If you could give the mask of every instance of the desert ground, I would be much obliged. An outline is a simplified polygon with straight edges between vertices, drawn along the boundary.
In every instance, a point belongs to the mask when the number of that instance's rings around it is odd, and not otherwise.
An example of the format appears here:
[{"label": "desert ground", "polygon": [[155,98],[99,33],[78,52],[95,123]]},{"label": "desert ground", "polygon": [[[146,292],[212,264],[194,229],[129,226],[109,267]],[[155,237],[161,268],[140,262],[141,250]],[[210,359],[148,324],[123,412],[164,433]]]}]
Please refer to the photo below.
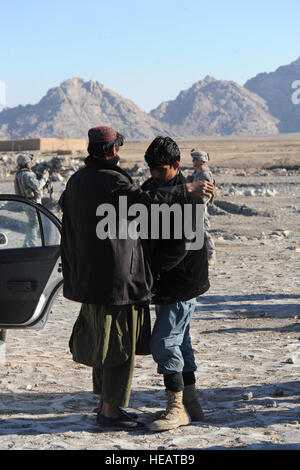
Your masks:
[{"label": "desert ground", "polygon": [[[197,147],[209,151],[211,157],[210,164],[216,178],[217,194],[215,204],[209,208],[212,234],[216,245],[216,262],[210,266],[210,290],[198,299],[195,313],[191,323],[192,339],[197,361],[197,389],[206,420],[161,433],[145,431],[121,432],[104,432],[96,424],[95,408],[99,398],[92,393],[91,369],[72,361],[68,346],[69,337],[80,308],[79,304],[66,300],[60,292],[44,330],[9,330],[0,371],[0,450],[27,450],[190,450],[300,450],[300,134],[263,138],[200,139],[196,141],[179,141],[183,171],[188,175],[191,171],[190,148]],[[165,406],[165,398],[162,377],[158,374],[151,356],[137,356],[130,406],[147,423],[155,412]],[[122,153],[121,165],[131,171],[138,183],[148,175],[142,159],[148,142],[127,142]],[[0,193],[12,192],[12,174],[5,172],[0,183]],[[56,201],[65,184],[63,180],[54,183]],[[40,159],[52,157],[48,155],[35,155]],[[152,320],[156,319],[152,308]]]},{"label": "desert ground", "polygon": [[[300,162],[299,148],[300,144],[300,133],[297,134],[280,134],[275,136],[265,137],[234,137],[202,138],[190,140],[177,140],[181,153],[181,160],[183,165],[190,165],[190,150],[193,148],[200,148],[208,152],[211,156],[211,167],[248,168],[260,168],[276,166],[299,166]],[[122,151],[122,155],[124,159],[124,163],[129,163],[136,162],[143,163],[145,151],[151,141],[144,142],[126,142]]]}]

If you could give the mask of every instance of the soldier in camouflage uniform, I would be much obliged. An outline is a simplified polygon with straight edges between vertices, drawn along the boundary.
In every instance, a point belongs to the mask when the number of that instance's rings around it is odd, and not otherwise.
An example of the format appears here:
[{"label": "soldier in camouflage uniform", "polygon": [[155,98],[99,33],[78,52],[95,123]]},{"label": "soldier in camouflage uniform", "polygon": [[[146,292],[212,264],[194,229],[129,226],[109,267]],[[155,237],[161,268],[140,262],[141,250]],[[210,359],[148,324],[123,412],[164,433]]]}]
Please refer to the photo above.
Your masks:
[{"label": "soldier in camouflage uniform", "polygon": [[[27,155],[19,155],[17,160],[18,168],[15,177],[14,185],[15,187],[15,193],[37,203],[41,203],[42,199],[42,188],[46,185],[49,175],[47,171],[42,175],[41,179],[38,179],[34,172],[31,169],[32,164],[31,157]],[[27,215],[29,223],[27,227],[26,234],[24,242],[24,246],[36,246],[38,243],[39,224],[36,212],[31,206],[25,207],[25,212]]]},{"label": "soldier in camouflage uniform", "polygon": [[[193,165],[195,168],[195,170],[188,180],[192,182],[199,180],[206,180],[214,184],[216,183],[211,172],[207,164],[210,155],[206,152],[193,149],[191,151],[191,156],[193,160]],[[204,237],[208,252],[208,260],[211,265],[216,259],[215,244],[213,239],[209,231],[210,227],[209,217],[207,211],[207,204],[212,203],[212,199],[209,199],[206,204],[204,216]]]}]

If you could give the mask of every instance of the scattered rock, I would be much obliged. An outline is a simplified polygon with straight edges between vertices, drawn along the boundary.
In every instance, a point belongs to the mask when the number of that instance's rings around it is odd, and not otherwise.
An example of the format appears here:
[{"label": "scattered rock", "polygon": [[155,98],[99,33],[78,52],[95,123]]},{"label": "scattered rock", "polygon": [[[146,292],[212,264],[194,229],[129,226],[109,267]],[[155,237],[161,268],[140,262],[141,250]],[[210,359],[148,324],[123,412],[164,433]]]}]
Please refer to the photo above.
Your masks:
[{"label": "scattered rock", "polygon": [[239,205],[231,202],[220,200],[215,200],[214,205],[226,212],[227,212],[231,214],[237,214],[247,216],[264,216],[269,217],[270,215],[268,212],[258,211],[249,207],[245,205]]},{"label": "scattered rock", "polygon": [[282,233],[279,231],[274,231],[270,233],[269,236],[271,238],[280,238],[282,237]]},{"label": "scattered rock", "polygon": [[264,196],[266,193],[266,189],[264,188],[259,188],[255,190],[255,195],[258,196]]},{"label": "scattered rock", "polygon": [[216,215],[228,215],[228,212],[222,209],[214,204],[208,206],[208,214],[213,216]]},{"label": "scattered rock", "polygon": [[276,407],[278,406],[276,401],[270,400],[266,400],[264,404],[267,408]]},{"label": "scattered rock", "polygon": [[251,392],[247,392],[249,393],[245,393],[242,395],[242,399],[245,401],[249,401],[253,399],[253,393]]},{"label": "scattered rock", "polygon": [[265,195],[269,197],[272,197],[276,195],[277,193],[278,192],[274,189],[266,189]]},{"label": "scattered rock", "polygon": [[244,191],[244,195],[247,196],[255,196],[256,194],[254,189],[248,189]]},{"label": "scattered rock", "polygon": [[275,173],[279,175],[285,176],[289,173],[288,172],[286,168],[278,168],[274,170]]},{"label": "scattered rock", "polygon": [[54,182],[60,181],[64,181],[64,180],[63,176],[58,173],[53,173],[51,176],[51,181]]},{"label": "scattered rock", "polygon": [[285,362],[285,363],[290,364],[295,364],[295,359],[294,357],[290,357],[286,359]]}]

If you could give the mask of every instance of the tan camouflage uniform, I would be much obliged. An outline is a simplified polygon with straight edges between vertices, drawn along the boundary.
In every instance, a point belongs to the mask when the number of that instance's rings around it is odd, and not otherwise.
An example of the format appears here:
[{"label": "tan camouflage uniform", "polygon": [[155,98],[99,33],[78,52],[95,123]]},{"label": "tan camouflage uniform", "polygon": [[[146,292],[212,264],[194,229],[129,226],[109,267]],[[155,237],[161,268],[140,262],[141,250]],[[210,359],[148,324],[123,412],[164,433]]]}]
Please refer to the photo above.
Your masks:
[{"label": "tan camouflage uniform", "polygon": [[[215,244],[213,239],[210,233],[210,223],[207,210],[207,205],[212,203],[212,199],[207,199],[206,204],[204,215],[204,237],[208,252],[208,261],[211,262],[216,259],[215,248]],[[201,169],[196,169],[188,179],[189,182],[192,182],[202,180],[206,180],[214,184],[215,184],[214,178],[206,162],[205,167]],[[193,149],[191,152],[191,156],[197,155],[202,153],[208,155],[204,152],[198,152]]]},{"label": "tan camouflage uniform", "polygon": [[[15,176],[14,185],[16,194],[26,198],[37,203],[41,203],[42,199],[42,189],[47,183],[48,176],[44,176],[39,180],[35,174],[31,169],[22,166],[31,161],[30,157],[26,155],[20,155],[18,158],[18,169]],[[36,246],[39,244],[38,240],[39,224],[36,212],[31,206],[27,206],[24,210],[28,218],[28,223],[24,242],[24,246]]]},{"label": "tan camouflage uniform", "polygon": [[42,188],[47,184],[47,178],[43,177],[39,180],[33,171],[27,168],[19,168],[15,176],[15,190],[16,194],[17,194],[41,204],[42,198]]}]

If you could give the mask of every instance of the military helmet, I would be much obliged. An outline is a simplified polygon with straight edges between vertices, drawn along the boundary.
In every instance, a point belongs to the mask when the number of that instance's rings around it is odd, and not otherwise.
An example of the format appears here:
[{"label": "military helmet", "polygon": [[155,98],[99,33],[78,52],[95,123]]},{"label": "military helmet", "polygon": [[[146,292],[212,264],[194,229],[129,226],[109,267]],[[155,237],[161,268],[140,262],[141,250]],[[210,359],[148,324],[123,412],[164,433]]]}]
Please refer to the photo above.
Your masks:
[{"label": "military helmet", "polygon": [[191,157],[200,161],[207,162],[210,158],[209,159],[209,154],[207,152],[194,149],[192,149],[191,152]]},{"label": "military helmet", "polygon": [[23,166],[27,164],[27,163],[31,163],[31,161],[32,161],[30,156],[29,155],[21,154],[20,154],[17,159],[17,162],[19,166]]}]

